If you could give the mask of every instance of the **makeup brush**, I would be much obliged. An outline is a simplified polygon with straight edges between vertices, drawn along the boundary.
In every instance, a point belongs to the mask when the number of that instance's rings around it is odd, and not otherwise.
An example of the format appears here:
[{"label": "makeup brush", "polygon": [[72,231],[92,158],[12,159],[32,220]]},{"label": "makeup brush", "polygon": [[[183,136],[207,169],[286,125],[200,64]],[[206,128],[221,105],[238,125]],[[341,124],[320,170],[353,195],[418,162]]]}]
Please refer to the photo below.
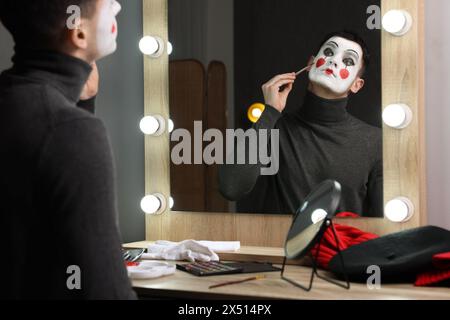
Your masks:
[{"label": "makeup brush", "polygon": [[309,69],[312,65],[313,64],[309,65],[297,72],[296,71],[296,76],[298,76]]},{"label": "makeup brush", "polygon": [[[312,65],[311,63],[310,65],[309,65],[297,72],[296,71],[296,76],[298,76],[302,74],[304,72],[308,70],[309,70]],[[288,85],[284,85],[279,88],[279,92],[280,92],[284,91],[287,86]]]}]

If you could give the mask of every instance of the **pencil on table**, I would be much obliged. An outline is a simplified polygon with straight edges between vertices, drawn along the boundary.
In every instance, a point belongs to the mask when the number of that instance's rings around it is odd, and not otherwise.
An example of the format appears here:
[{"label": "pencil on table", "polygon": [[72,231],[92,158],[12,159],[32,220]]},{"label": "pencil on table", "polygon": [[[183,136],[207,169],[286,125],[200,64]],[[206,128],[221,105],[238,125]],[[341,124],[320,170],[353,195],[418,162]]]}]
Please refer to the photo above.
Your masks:
[{"label": "pencil on table", "polygon": [[250,281],[256,280],[260,280],[265,278],[264,274],[259,276],[257,276],[236,281],[230,281],[214,285],[210,286],[209,289],[225,286],[229,285],[238,284]]}]

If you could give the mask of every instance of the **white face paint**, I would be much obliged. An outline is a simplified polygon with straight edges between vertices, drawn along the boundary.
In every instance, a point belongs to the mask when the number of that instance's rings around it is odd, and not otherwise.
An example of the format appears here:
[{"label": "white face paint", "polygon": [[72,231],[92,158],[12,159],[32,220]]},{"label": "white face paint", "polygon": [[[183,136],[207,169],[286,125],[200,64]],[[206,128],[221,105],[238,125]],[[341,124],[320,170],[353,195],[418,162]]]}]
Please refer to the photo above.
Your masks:
[{"label": "white face paint", "polygon": [[99,58],[101,58],[111,54],[116,51],[117,45],[116,41],[117,37],[117,24],[116,17],[121,9],[121,5],[115,0],[103,0],[100,11],[98,23],[97,28],[97,47]]},{"label": "white face paint", "polygon": [[323,87],[337,94],[344,94],[348,92],[351,86],[356,79],[363,62],[363,53],[360,45],[352,41],[339,37],[333,37],[328,40],[320,50],[314,61],[314,64],[309,73],[309,77],[310,81]]}]

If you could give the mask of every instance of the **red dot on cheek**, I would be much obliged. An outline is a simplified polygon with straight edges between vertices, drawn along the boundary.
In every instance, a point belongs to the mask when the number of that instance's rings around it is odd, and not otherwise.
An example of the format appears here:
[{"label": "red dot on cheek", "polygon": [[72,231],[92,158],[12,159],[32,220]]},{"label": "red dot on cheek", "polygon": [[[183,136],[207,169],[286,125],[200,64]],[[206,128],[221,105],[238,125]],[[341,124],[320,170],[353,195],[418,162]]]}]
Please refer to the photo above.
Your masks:
[{"label": "red dot on cheek", "polygon": [[346,79],[349,77],[349,71],[346,69],[342,69],[340,72],[340,74],[341,78],[345,80]]},{"label": "red dot on cheek", "polygon": [[325,62],[325,59],[321,58],[316,62],[316,68],[318,68],[325,64],[326,60]]},{"label": "red dot on cheek", "polygon": [[111,33],[115,33],[116,31],[116,26],[114,23],[112,26]]}]

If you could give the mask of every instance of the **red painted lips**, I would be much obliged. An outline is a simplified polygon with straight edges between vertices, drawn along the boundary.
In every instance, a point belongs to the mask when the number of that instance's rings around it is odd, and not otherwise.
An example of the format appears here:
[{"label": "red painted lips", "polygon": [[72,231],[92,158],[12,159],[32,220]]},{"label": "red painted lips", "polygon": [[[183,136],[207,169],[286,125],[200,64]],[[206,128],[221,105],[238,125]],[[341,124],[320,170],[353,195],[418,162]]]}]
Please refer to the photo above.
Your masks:
[{"label": "red painted lips", "polygon": [[334,71],[333,70],[328,68],[328,69],[325,70],[326,74],[330,75],[334,75]]}]

